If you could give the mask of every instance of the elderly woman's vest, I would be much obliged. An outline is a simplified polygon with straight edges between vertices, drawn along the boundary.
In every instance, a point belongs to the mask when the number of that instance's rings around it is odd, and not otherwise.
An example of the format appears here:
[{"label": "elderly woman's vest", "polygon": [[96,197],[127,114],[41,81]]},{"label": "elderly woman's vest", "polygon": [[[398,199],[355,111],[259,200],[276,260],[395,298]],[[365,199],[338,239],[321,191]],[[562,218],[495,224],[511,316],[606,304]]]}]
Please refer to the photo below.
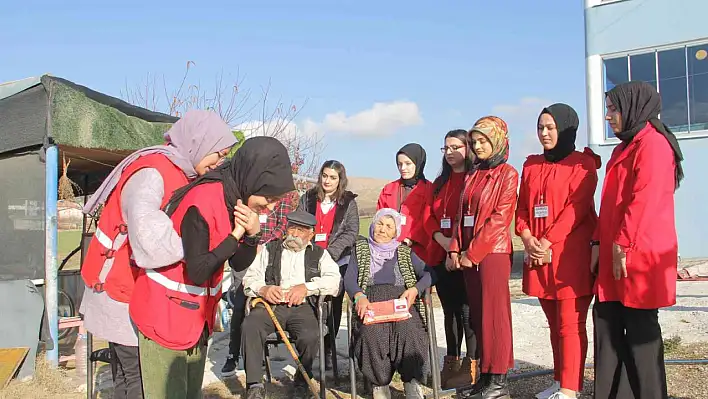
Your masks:
[{"label": "elderly woman's vest", "polygon": [[[283,246],[283,239],[275,239],[266,244],[266,248],[268,252],[268,263],[265,272],[265,281],[267,285],[280,285],[281,275],[281,265]],[[305,250],[305,281],[309,282],[316,277],[320,277],[320,259],[324,253],[324,249],[318,246],[312,245],[308,245]],[[317,306],[316,296],[307,296],[307,301],[315,310]]]},{"label": "elderly woman's vest", "polygon": [[[360,237],[357,241],[355,247],[355,251],[358,267],[358,284],[364,293],[366,293],[367,287],[371,279],[371,254],[368,239]],[[411,248],[405,245],[399,245],[397,249],[397,264],[407,290],[414,287],[418,281],[411,258]],[[425,306],[420,296],[424,293],[419,293],[419,296],[415,301],[414,306],[420,315],[424,325],[427,329],[427,321],[425,315]]]}]

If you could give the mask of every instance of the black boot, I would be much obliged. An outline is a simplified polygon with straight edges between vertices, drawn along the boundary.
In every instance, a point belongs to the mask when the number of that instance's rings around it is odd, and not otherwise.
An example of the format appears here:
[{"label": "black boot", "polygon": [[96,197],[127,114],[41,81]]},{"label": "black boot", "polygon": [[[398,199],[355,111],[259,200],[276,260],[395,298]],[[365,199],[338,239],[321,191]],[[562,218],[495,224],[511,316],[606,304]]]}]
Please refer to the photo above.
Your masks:
[{"label": "black boot", "polygon": [[488,384],[483,388],[482,393],[482,399],[511,399],[508,388],[507,379],[507,374],[488,374]]},{"label": "black boot", "polygon": [[325,350],[324,354],[321,355],[324,356],[325,364],[325,370],[331,370],[332,368],[332,351],[333,349],[331,347],[329,335],[328,335],[324,337],[325,341]]}]

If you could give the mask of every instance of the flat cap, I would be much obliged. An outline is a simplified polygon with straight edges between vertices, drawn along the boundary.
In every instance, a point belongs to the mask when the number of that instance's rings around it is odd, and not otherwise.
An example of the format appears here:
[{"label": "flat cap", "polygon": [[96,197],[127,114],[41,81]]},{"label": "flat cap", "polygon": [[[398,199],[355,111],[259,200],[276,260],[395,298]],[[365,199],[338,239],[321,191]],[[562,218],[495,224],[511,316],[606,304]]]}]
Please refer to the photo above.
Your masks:
[{"label": "flat cap", "polygon": [[286,216],[289,224],[293,224],[306,227],[314,228],[317,222],[315,216],[309,213],[302,210],[296,210],[291,212]]}]

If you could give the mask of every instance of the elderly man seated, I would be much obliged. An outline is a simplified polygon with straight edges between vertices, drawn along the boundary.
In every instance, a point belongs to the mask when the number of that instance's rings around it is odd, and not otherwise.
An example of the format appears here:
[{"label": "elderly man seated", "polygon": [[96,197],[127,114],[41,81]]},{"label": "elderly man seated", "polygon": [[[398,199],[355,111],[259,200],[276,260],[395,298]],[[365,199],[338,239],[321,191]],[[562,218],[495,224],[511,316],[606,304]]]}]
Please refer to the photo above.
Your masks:
[{"label": "elderly man seated", "polygon": [[[256,257],[243,278],[244,292],[249,297],[260,297],[270,304],[281,326],[289,333],[300,356],[300,361],[310,376],[314,359],[319,348],[319,329],[316,314],[316,297],[322,295],[338,295],[341,278],[338,265],[322,247],[312,245],[316,220],[314,216],[303,211],[295,211],[287,215],[288,224],[285,238],[270,241]],[[276,331],[273,321],[263,306],[256,306],[244,320],[242,331],[244,338],[244,359],[248,392],[247,399],[258,399],[265,398],[265,389],[262,383],[263,346],[267,336]],[[295,383],[296,391],[306,391],[307,387],[304,378],[298,373]]]}]

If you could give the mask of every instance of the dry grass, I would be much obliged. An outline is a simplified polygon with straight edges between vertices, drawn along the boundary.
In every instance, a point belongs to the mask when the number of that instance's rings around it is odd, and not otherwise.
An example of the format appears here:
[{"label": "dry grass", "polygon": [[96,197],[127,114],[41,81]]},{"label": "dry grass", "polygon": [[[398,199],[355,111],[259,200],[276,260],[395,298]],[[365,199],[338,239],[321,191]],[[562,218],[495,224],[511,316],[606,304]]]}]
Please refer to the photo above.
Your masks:
[{"label": "dry grass", "polygon": [[33,379],[26,382],[13,381],[4,389],[0,391],[0,398],[5,399],[31,398],[34,399],[55,398],[78,399],[85,398],[86,394],[78,391],[79,383],[66,369],[60,368],[55,369],[50,367],[43,353],[37,357],[36,371]]}]

